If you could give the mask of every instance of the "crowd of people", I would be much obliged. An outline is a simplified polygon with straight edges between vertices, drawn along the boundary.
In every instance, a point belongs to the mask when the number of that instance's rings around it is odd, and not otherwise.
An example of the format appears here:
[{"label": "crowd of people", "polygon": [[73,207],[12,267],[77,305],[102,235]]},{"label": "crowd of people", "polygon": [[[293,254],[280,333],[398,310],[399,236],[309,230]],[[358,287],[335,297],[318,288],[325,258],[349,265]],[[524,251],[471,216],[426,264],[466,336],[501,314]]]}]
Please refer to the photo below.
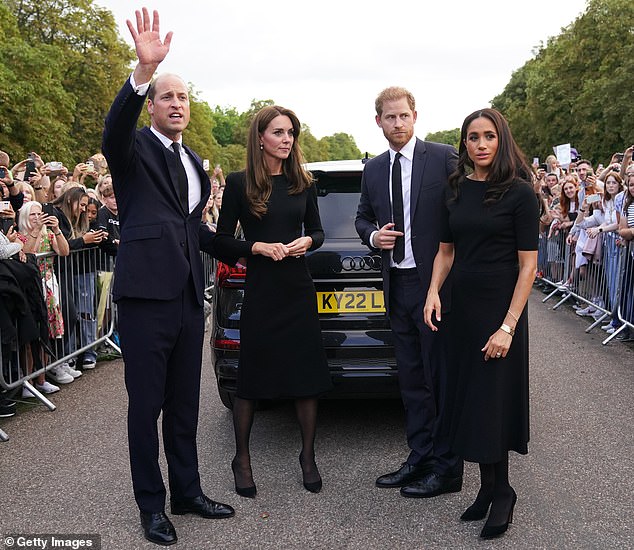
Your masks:
[{"label": "crowd of people", "polygon": [[[15,281],[15,289],[30,289],[30,296],[23,296],[31,304],[30,311],[31,320],[38,330],[31,335],[38,344],[19,342],[19,353],[14,353],[12,346],[5,345],[2,356],[5,379],[15,379],[36,371],[97,339],[97,301],[98,271],[112,271],[112,261],[116,257],[120,238],[119,216],[112,179],[104,156],[100,152],[70,169],[63,163],[56,161],[45,162],[37,152],[29,152],[26,158],[14,164],[6,152],[0,150],[0,256],[3,268],[12,268],[11,276]],[[98,355],[93,347],[80,355],[49,368],[33,379],[35,388],[45,394],[58,392],[61,385],[69,384],[82,375],[83,371],[95,368]],[[218,219],[225,182],[221,167],[217,164],[212,174],[213,194],[204,210],[203,221],[214,231]],[[16,412],[15,402],[0,393],[0,417],[12,416]],[[3,301],[2,314],[6,313],[7,325],[2,325],[3,335],[11,332],[9,320],[14,321],[8,302]],[[28,389],[23,388],[22,398],[34,397]],[[27,278],[37,279],[40,284],[24,284]],[[37,312],[44,312],[39,318]]]},{"label": "crowd of people", "polygon": [[584,297],[589,303],[574,304],[579,316],[590,316],[597,320],[605,317],[605,312],[611,312],[611,319],[601,327],[609,334],[619,331],[616,338],[621,341],[631,341],[633,335],[627,326],[620,329],[622,317],[630,323],[634,322],[634,303],[632,254],[626,253],[634,225],[634,164],[632,160],[634,145],[614,154],[607,165],[598,164],[595,168],[589,160],[576,157],[567,167],[562,167],[554,156],[548,158],[544,165],[536,166],[535,192],[540,196],[540,220],[539,275],[545,293],[552,291],[554,285],[564,291],[571,291]]}]

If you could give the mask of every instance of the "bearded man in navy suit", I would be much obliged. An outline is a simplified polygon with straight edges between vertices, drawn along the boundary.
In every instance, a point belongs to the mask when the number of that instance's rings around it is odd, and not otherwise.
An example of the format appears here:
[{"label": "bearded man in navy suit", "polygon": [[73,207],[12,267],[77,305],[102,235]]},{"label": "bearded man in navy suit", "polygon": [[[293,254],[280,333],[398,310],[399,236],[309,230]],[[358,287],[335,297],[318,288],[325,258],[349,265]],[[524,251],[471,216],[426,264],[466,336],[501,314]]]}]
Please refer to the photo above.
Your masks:
[{"label": "bearded man in navy suit", "polygon": [[[154,11],[152,23],[147,8],[141,12],[136,11],[136,27],[128,20],[127,24],[134,40],[138,61],[136,68],[115,99],[105,122],[103,148],[112,176],[119,212],[121,236],[115,271],[113,294],[118,307],[120,339],[125,366],[125,381],[128,394],[128,436],[133,487],[145,537],[154,543],[168,545],[177,542],[176,530],[164,512],[166,492],[158,462],[159,443],[157,421],[162,411],[163,442],[168,466],[171,512],[178,515],[192,513],[207,518],[233,517],[234,511],[230,506],[213,501],[204,495],[200,485],[196,444],[204,325],[203,306],[204,283],[200,250],[214,254],[213,235],[201,222],[202,210],[210,194],[210,182],[198,155],[182,144],[182,133],[190,120],[188,87],[177,75],[163,74],[151,82],[154,73],[169,51],[172,33],[160,40],[158,12]],[[152,126],[136,130],[137,121],[146,100]]]},{"label": "bearded man in navy suit", "polygon": [[[456,168],[457,152],[452,146],[422,141],[415,137],[414,130],[417,114],[413,95],[404,88],[390,87],[381,92],[375,102],[377,124],[382,130],[389,144],[389,150],[367,162],[363,170],[361,196],[355,223],[357,231],[363,242],[371,248],[381,250],[384,295],[393,335],[401,396],[404,403],[407,441],[411,453],[397,470],[379,477],[375,485],[383,488],[400,487],[401,495],[409,497],[432,497],[444,493],[461,491],[463,462],[450,451],[447,430],[452,378],[448,372],[446,339],[442,326],[447,323],[448,310],[438,332],[433,332],[423,323],[423,308],[432,272],[433,262],[439,246],[443,204],[449,175]],[[444,286],[443,305],[451,303]]]}]

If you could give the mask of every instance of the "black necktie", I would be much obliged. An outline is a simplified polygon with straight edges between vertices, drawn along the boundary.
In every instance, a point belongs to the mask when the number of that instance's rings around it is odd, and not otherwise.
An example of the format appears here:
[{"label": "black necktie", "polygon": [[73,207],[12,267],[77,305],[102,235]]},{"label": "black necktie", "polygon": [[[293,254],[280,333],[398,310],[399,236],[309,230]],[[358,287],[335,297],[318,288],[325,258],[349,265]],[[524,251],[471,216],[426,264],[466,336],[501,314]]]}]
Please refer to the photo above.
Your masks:
[{"label": "black necktie", "polygon": [[186,172],[180,156],[181,145],[177,142],[173,142],[172,147],[176,157],[177,173],[178,193],[180,202],[185,212],[189,213],[188,181]]},{"label": "black necktie", "polygon": [[[404,218],[402,188],[402,181],[400,160],[401,154],[396,153],[392,168],[392,209],[394,226],[393,230],[397,231],[404,232]],[[405,241],[404,237],[397,237],[393,251],[393,261],[398,264],[403,261],[405,252]]]}]

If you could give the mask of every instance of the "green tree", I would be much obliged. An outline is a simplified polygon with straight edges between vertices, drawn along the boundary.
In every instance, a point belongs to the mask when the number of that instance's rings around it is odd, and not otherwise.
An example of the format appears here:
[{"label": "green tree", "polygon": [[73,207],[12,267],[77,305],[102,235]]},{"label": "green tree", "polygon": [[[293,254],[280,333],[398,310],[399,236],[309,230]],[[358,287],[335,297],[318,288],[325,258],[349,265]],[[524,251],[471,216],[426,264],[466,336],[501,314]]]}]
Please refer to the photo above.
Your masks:
[{"label": "green tree", "polygon": [[341,133],[336,133],[331,136],[326,136],[321,140],[327,145],[328,153],[327,160],[336,160],[359,159],[361,158],[361,151],[359,150],[353,137],[349,134],[340,132]]},{"label": "green tree", "polygon": [[63,158],[71,153],[73,144],[68,128],[72,120],[75,98],[66,91],[56,75],[63,69],[58,49],[51,46],[33,47],[23,39],[17,20],[5,3],[0,3],[0,104],[2,104],[2,115],[0,119],[0,148],[8,152],[14,162],[24,159],[28,151],[45,151],[56,157]]},{"label": "green tree", "polygon": [[456,128],[451,130],[445,130],[427,134],[424,140],[440,143],[451,145],[457,149],[459,145],[460,139],[460,128]]},{"label": "green tree", "polygon": [[504,91],[491,102],[508,118],[516,140],[529,156],[544,156],[551,153],[554,145],[570,142],[585,157],[596,163],[607,163],[614,152],[621,151],[634,140],[634,105],[631,98],[631,76],[634,72],[634,4],[629,0],[589,0],[586,12],[537,51],[536,55],[514,74]]},{"label": "green tree", "polygon": [[308,125],[302,123],[301,134],[300,132],[299,142],[306,161],[309,162],[314,162],[328,159],[329,151],[328,144],[322,140],[318,140],[312,133]]},{"label": "green tree", "polygon": [[128,74],[132,53],[126,44],[119,38],[112,13],[93,4],[92,0],[5,0],[4,6],[9,8],[14,28],[21,31],[19,35],[25,52],[36,52],[29,57],[4,50],[12,44],[4,41],[0,45],[5,58],[16,67],[20,61],[30,63],[21,69],[20,76],[26,80],[33,79],[33,87],[25,89],[14,82],[7,83],[7,94],[21,98],[41,121],[25,118],[19,128],[24,132],[16,138],[22,148],[39,150],[48,158],[55,157],[69,164],[86,158],[100,149],[103,120],[118,89]]},{"label": "green tree", "polygon": [[217,142],[222,146],[226,146],[233,143],[235,133],[237,129],[242,123],[240,114],[235,107],[223,108],[216,106],[212,112],[214,124],[212,132]]}]

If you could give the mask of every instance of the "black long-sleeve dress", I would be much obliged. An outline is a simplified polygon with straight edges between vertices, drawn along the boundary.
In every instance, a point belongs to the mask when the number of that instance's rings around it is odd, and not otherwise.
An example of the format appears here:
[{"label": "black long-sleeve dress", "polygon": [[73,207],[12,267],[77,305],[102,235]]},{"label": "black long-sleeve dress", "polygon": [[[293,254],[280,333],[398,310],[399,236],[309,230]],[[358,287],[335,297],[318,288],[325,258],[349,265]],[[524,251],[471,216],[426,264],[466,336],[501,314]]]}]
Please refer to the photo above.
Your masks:
[{"label": "black long-sleeve dress", "polygon": [[[251,249],[255,241],[270,243],[281,242],[287,244],[303,235],[313,238],[312,251],[322,245],[324,237],[318,212],[316,192],[314,186],[299,194],[289,195],[289,181],[284,175],[272,177],[272,192],[269,200],[267,213],[260,219],[250,213],[246,196],[246,180],[244,172],[228,174],[215,242],[218,253],[235,252],[238,245],[242,256],[248,257],[245,294],[240,317],[240,353],[236,396],[248,399],[266,399],[282,397],[305,397],[323,394],[332,387],[323,346],[317,311],[315,288],[304,257],[288,257],[278,262],[261,255],[252,255]],[[234,236],[238,220],[243,228],[245,242],[237,244]]]},{"label": "black long-sleeve dress", "polygon": [[466,178],[461,184],[459,200],[448,204],[445,226],[441,235],[441,242],[453,242],[455,251],[452,273],[452,307],[450,319],[450,363],[457,373],[456,389],[451,406],[451,427],[452,449],[466,460],[483,463],[499,462],[510,449],[526,455],[529,437],[528,330],[527,307],[521,314],[509,352],[505,358],[485,360],[482,349],[491,335],[497,331],[507,314],[519,273],[518,251],[538,250],[538,204],[531,186],[520,182],[513,184],[500,201],[490,206],[482,205],[487,183]]}]

